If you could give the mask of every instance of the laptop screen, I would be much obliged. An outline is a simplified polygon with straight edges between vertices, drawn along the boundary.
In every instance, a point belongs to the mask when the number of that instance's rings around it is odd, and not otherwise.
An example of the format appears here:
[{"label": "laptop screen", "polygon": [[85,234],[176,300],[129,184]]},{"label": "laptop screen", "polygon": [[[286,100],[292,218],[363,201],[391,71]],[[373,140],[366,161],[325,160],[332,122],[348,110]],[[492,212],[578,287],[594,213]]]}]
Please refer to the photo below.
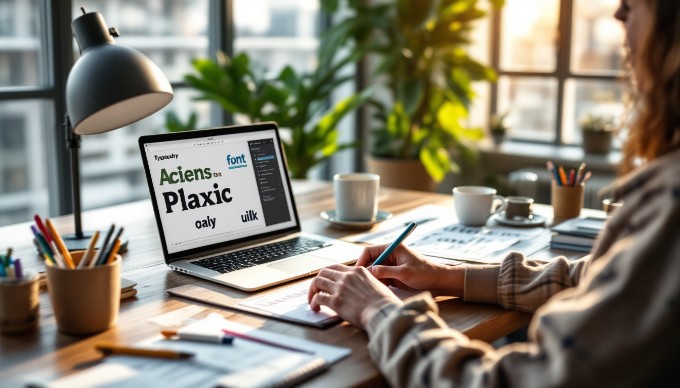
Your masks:
[{"label": "laptop screen", "polygon": [[230,244],[298,227],[298,223],[275,123],[239,127],[229,127],[180,133],[146,136],[140,137],[140,146],[160,232],[166,254],[189,253],[226,246]]}]

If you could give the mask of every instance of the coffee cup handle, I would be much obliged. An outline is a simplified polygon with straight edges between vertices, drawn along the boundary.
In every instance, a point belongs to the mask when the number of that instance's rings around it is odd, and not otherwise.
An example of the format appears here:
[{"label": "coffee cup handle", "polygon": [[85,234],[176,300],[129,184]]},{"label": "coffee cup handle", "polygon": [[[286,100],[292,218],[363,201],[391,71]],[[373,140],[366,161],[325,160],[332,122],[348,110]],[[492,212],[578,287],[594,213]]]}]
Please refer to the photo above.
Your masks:
[{"label": "coffee cup handle", "polygon": [[495,207],[491,214],[494,215],[499,213],[503,211],[507,208],[507,202],[506,202],[504,197],[499,195],[495,195],[494,199],[494,203],[495,203],[500,200],[500,204]]}]

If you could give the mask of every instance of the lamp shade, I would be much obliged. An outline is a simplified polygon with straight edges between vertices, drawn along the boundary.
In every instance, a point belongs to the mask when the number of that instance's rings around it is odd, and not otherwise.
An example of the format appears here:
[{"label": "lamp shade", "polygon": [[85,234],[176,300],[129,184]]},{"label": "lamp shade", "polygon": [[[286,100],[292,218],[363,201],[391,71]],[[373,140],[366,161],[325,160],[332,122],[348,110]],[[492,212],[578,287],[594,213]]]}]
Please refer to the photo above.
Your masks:
[{"label": "lamp shade", "polygon": [[82,55],[72,68],[68,76],[66,88],[66,101],[68,113],[75,133],[85,135],[101,133],[129,125],[146,117],[161,109],[173,99],[173,93],[170,83],[158,67],[142,53],[131,48],[117,45],[111,35],[117,35],[114,29],[109,30],[101,14],[94,12],[82,15],[73,22],[73,30]]}]

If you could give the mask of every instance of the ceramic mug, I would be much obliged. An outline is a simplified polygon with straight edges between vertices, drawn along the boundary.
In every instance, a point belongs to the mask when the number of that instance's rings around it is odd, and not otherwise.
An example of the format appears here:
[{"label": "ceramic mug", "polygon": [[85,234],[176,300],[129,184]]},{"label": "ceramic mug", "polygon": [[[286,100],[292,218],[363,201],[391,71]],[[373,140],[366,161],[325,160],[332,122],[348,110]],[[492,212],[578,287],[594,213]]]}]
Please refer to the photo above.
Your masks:
[{"label": "ceramic mug", "polygon": [[[500,195],[496,195],[497,190],[490,187],[478,186],[460,186],[453,189],[454,203],[455,208],[460,224],[468,226],[480,226],[484,225],[490,216],[497,213],[503,209],[504,198]],[[495,202],[499,204],[494,207]]]},{"label": "ceramic mug", "polygon": [[336,215],[339,221],[369,221],[374,220],[377,214],[378,206],[378,195],[380,183],[380,175],[369,173],[343,173],[334,175],[333,181],[336,206]]},{"label": "ceramic mug", "polygon": [[506,219],[510,220],[514,220],[516,218],[523,219],[527,219],[531,217],[534,200],[530,197],[518,196],[509,196],[505,197],[505,201],[503,207],[504,214]]}]

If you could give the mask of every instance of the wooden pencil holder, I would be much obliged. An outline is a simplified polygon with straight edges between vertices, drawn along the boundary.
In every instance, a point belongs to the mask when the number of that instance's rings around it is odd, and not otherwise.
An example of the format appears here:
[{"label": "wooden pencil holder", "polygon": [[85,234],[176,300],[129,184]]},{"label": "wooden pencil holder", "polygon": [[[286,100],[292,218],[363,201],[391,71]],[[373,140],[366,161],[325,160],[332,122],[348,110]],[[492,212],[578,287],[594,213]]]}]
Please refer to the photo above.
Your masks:
[{"label": "wooden pencil holder", "polygon": [[578,217],[579,216],[584,203],[584,190],[585,184],[581,184],[576,186],[562,186],[558,185],[553,180],[551,190],[551,204],[553,208],[555,220],[561,220]]},{"label": "wooden pencil holder", "polygon": [[0,334],[6,335],[21,334],[32,332],[37,329],[39,321],[39,275],[35,272],[31,271],[27,271],[25,278],[21,280],[4,280],[0,281]]},{"label": "wooden pencil holder", "polygon": [[[107,330],[116,324],[120,304],[121,280],[120,275],[121,257],[117,254],[115,259],[110,263],[89,268],[75,269],[69,269],[50,265],[46,266],[48,289],[58,329],[63,333],[81,335],[91,334]],[[84,251],[70,252],[76,266],[80,262]]]}]

